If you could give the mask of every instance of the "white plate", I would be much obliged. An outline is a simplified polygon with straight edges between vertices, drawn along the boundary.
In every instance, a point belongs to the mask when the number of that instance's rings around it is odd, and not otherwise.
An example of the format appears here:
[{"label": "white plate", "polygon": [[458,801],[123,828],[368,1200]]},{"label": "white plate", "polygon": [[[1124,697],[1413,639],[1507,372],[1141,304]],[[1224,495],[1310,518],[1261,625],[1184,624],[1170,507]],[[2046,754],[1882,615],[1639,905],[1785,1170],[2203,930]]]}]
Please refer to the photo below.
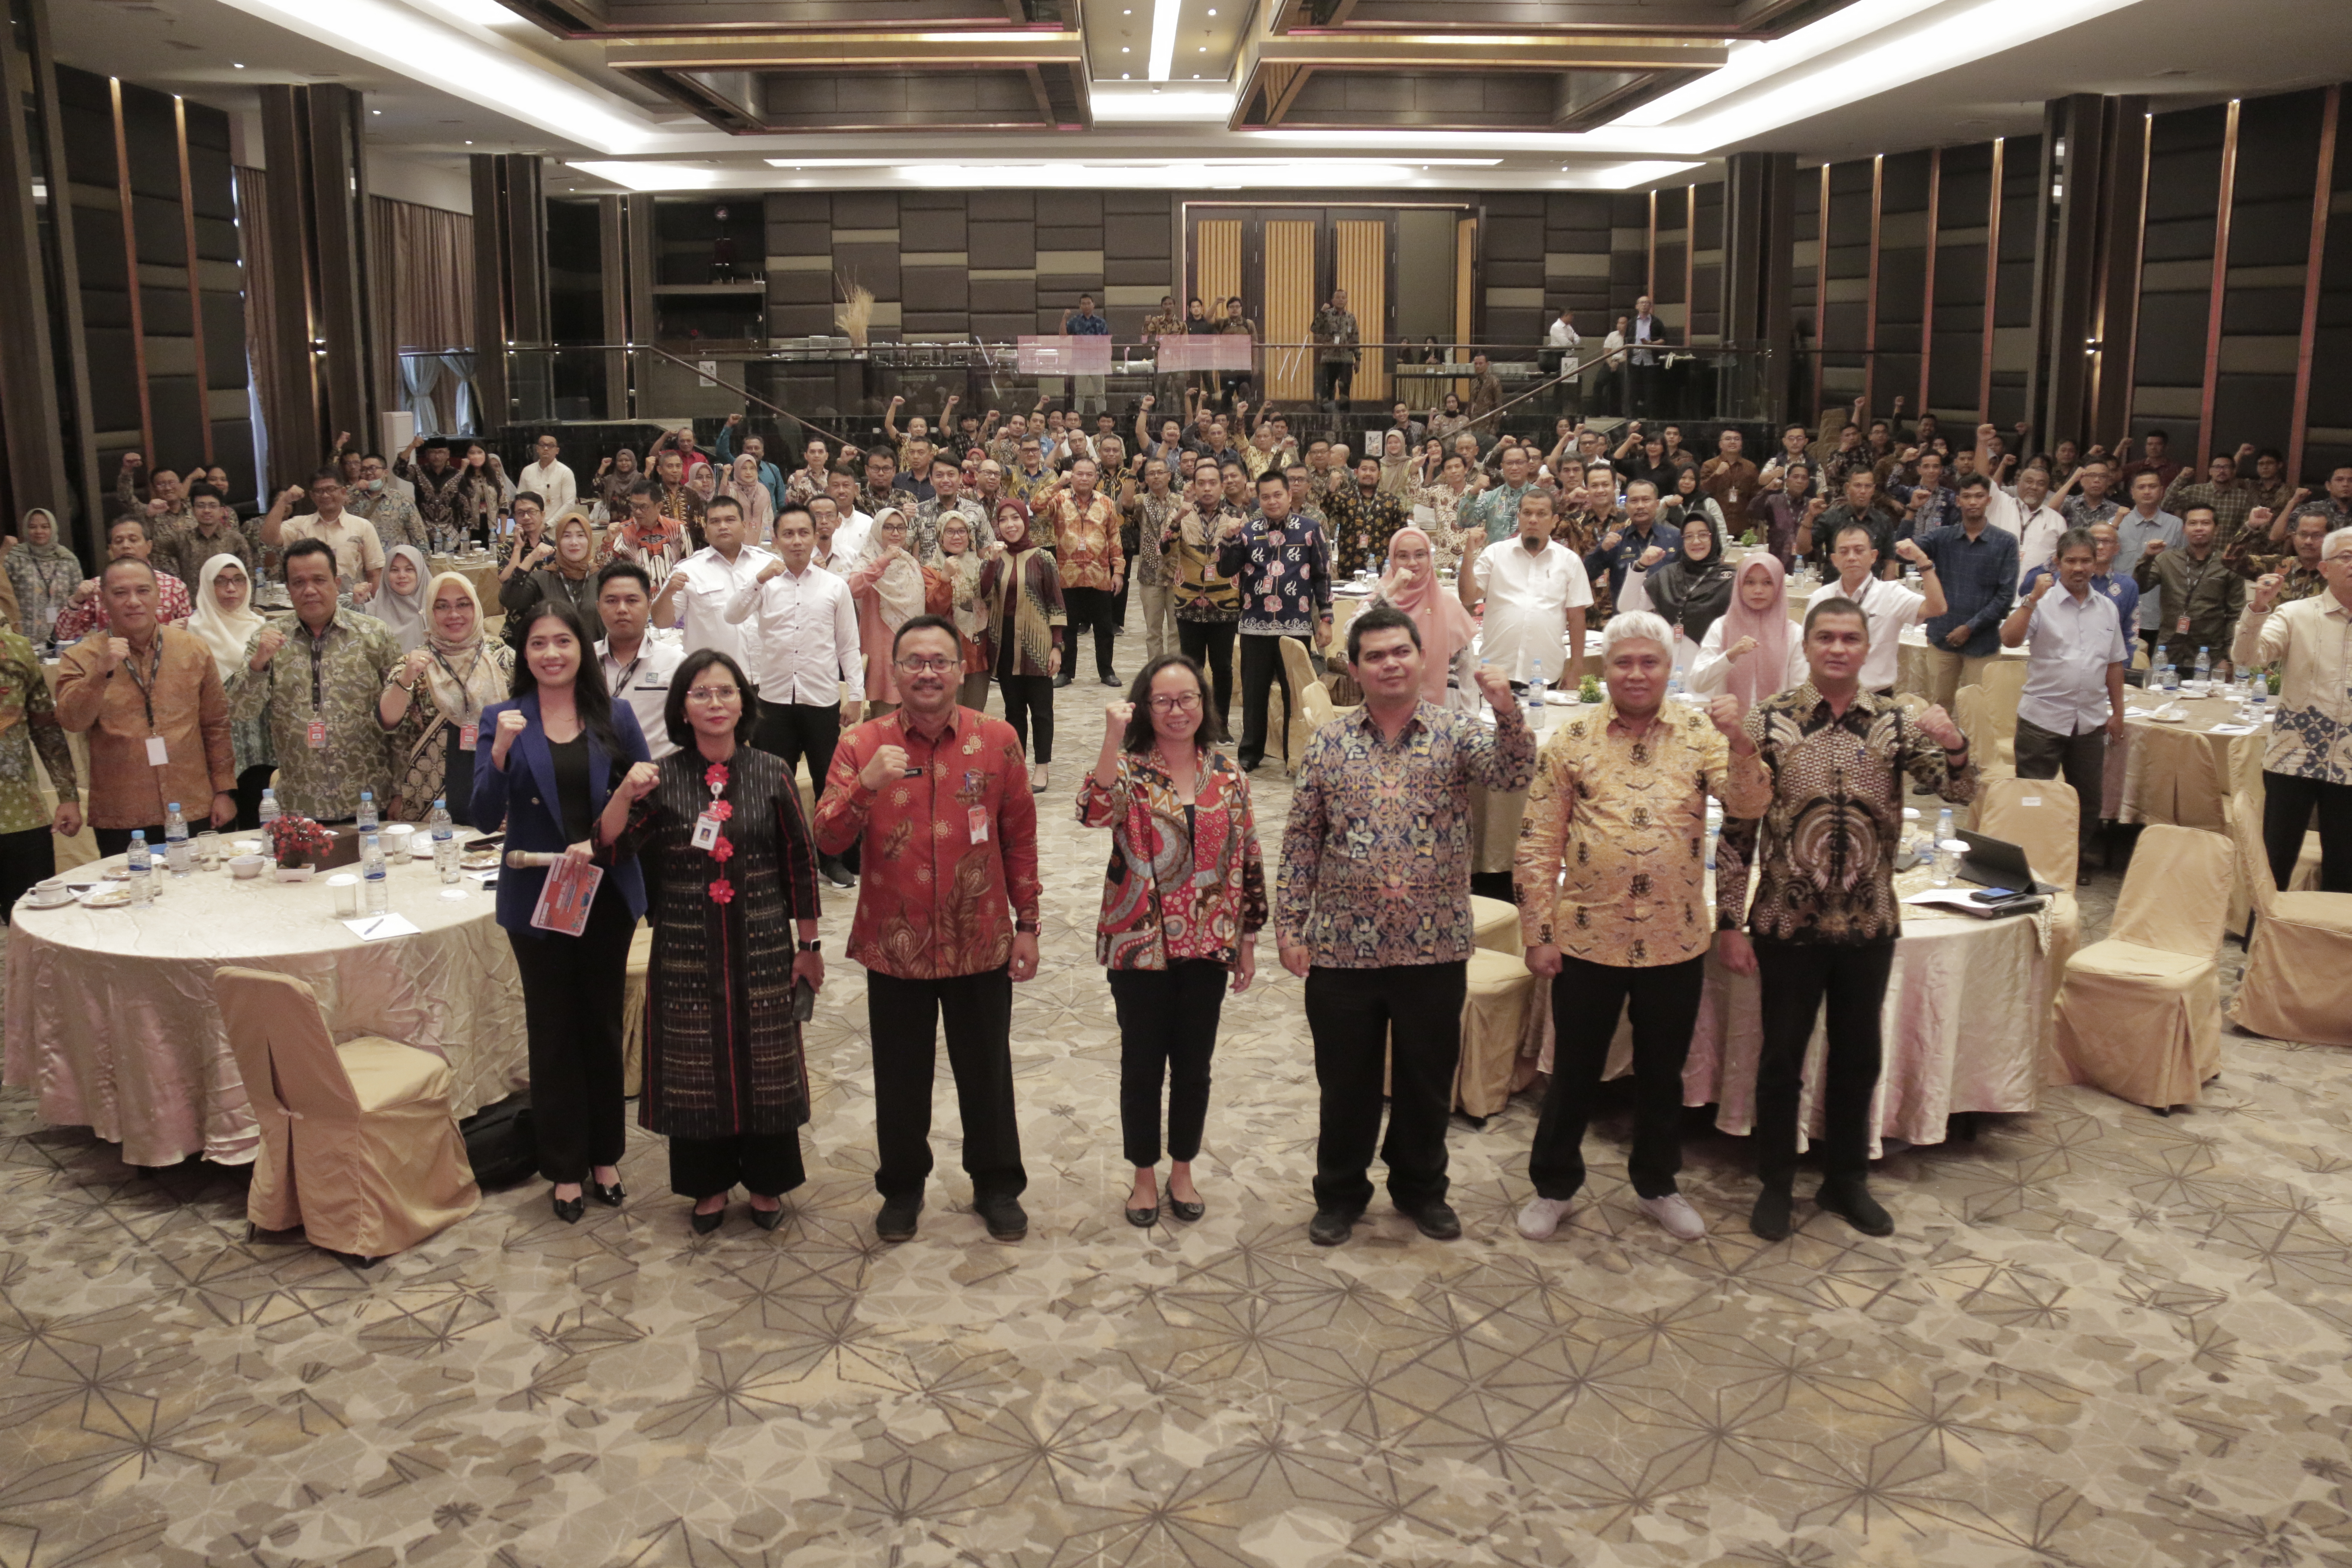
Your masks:
[{"label": "white plate", "polygon": [[94,889],[80,898],[80,901],[85,908],[104,909],[129,907],[132,901],[130,890],[126,888],[110,888],[101,889]]},{"label": "white plate", "polygon": [[58,908],[77,901],[77,896],[70,889],[60,889],[53,896],[44,896],[37,891],[27,892],[21,901],[24,905],[39,909]]}]

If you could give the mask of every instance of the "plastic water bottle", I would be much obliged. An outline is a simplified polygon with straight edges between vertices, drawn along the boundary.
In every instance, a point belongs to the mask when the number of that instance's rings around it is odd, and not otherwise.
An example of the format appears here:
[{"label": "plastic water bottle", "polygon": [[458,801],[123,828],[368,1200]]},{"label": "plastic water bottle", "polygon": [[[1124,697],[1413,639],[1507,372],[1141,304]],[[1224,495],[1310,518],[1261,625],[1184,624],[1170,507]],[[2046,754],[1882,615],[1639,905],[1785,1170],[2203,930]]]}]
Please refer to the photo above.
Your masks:
[{"label": "plastic water bottle", "polygon": [[282,815],[282,809],[275,799],[273,787],[265,787],[257,810],[258,826],[268,849],[275,852],[275,828]]},{"label": "plastic water bottle", "polygon": [[1685,689],[1683,668],[1678,664],[1674,667],[1670,677],[1667,695],[1670,701],[1683,701]]},{"label": "plastic water bottle", "polygon": [[2163,670],[2165,692],[2168,695],[2174,695],[2179,691],[2181,679],[2178,667],[2168,658]]},{"label": "plastic water bottle", "polygon": [[460,876],[459,855],[454,833],[454,822],[446,806],[446,797],[436,797],[426,825],[432,840],[434,861],[439,879],[444,884],[457,884]]},{"label": "plastic water bottle", "polygon": [[1539,673],[1529,681],[1528,691],[1528,721],[1531,729],[1540,731],[1544,726],[1547,715],[1546,684]]},{"label": "plastic water bottle", "polygon": [[165,825],[165,866],[174,879],[190,877],[193,870],[193,856],[188,828],[179,803],[168,803]]},{"label": "plastic water bottle", "polygon": [[2263,670],[2258,668],[2248,671],[2250,700],[2256,715],[2260,716],[2265,711],[2269,692],[2267,678]]},{"label": "plastic water bottle", "polygon": [[378,814],[371,789],[362,789],[357,815],[357,826],[362,834],[372,834],[379,828]]},{"label": "plastic water bottle", "polygon": [[2210,688],[2212,663],[2209,647],[2200,647],[2194,667],[2194,679],[2201,688]]},{"label": "plastic water bottle", "polygon": [[151,854],[142,830],[134,830],[128,848],[127,860],[129,889],[134,905],[151,904],[154,896]]},{"label": "plastic water bottle", "polygon": [[362,863],[363,880],[364,913],[379,916],[388,910],[388,868],[378,834],[371,830],[362,834]]},{"label": "plastic water bottle", "polygon": [[1939,810],[1935,842],[1938,845],[1954,839],[1954,815],[1949,805]]}]

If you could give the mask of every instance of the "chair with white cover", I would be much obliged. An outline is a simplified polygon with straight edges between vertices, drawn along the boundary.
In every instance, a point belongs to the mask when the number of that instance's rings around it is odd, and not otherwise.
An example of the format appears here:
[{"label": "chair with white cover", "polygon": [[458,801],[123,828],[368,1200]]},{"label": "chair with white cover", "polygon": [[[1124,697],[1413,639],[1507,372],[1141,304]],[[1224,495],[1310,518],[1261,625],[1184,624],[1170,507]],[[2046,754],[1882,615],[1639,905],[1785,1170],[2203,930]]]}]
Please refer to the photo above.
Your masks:
[{"label": "chair with white cover", "polygon": [[312,1245],[369,1259],[404,1251],[473,1212],[480,1199],[453,1111],[451,1068],[436,1053],[373,1036],[335,1043],[311,986],[289,975],[227,966],[215,972],[216,1000],[264,1135],[247,1213],[255,1226],[278,1231],[300,1224]]},{"label": "chair with white cover", "polygon": [[1521,958],[1526,951],[1518,908],[1514,902],[1473,894],[1470,900],[1475,945],[1480,949]]},{"label": "chair with white cover", "polygon": [[2200,1087],[2220,1069],[2221,1003],[2218,956],[2231,896],[2233,847],[2219,834],[2155,824],[2139,837],[2106,939],[2074,953],[2059,987],[2055,1010],[2056,1047],[2072,1081],[2087,1082],[2115,1096],[2166,1112],[2171,1106],[2196,1102]]},{"label": "chair with white cover", "polygon": [[2256,1035],[2295,1041],[2352,1047],[2352,894],[2276,890],[2261,835],[2262,807],[2241,791],[2229,803],[2241,876],[2252,895],[2253,921],[2243,973],[2229,1016],[2239,1027]]},{"label": "chair with white cover", "polygon": [[[1286,754],[1289,769],[1294,773],[1304,754],[1307,740],[1312,735],[1314,724],[1308,715],[1308,689],[1319,684],[1306,644],[1297,638],[1286,637],[1279,639],[1279,652],[1291,695],[1282,721],[1287,739]],[[1269,694],[1269,731],[1275,722],[1272,707],[1282,696],[1278,684]],[[1328,702],[1327,688],[1324,701]]]}]

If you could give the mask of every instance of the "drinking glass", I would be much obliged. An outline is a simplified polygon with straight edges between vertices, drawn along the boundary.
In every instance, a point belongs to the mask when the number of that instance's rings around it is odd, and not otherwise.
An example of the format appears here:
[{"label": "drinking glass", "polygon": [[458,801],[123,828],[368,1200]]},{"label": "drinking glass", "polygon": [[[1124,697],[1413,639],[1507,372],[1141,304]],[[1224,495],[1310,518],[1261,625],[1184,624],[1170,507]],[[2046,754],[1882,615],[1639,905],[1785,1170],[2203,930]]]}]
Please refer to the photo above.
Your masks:
[{"label": "drinking glass", "polygon": [[194,851],[198,866],[206,870],[216,869],[220,862],[221,841],[217,833],[209,827],[197,834],[194,847]]},{"label": "drinking glass", "polygon": [[1964,841],[1951,839],[1939,842],[1936,847],[1932,877],[1933,885],[1938,889],[1948,888],[1956,879],[1960,862],[1969,848]]}]

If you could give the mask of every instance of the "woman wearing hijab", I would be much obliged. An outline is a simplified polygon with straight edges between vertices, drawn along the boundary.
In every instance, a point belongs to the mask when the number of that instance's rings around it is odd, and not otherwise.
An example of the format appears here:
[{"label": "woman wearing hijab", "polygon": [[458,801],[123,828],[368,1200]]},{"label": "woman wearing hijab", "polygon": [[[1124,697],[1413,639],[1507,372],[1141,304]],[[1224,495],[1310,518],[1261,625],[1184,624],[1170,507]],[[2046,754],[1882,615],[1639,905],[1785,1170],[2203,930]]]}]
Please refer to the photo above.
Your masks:
[{"label": "woman wearing hijab", "polygon": [[723,492],[739,501],[745,525],[745,540],[765,548],[772,537],[773,521],[773,501],[759,475],[760,458],[747,452],[734,459]]},{"label": "woman wearing hijab", "polygon": [[604,460],[592,482],[596,500],[603,505],[607,521],[626,517],[629,511],[628,496],[630,489],[640,477],[634,450],[623,447],[611,458]]},{"label": "woman wearing hijab", "polygon": [[590,526],[585,510],[576,505],[566,509],[546,525],[553,551],[553,556],[500,584],[499,599],[507,616],[505,639],[509,648],[520,648],[520,627],[534,605],[546,601],[564,602],[589,626],[600,625],[596,607]]},{"label": "woman wearing hijab", "polygon": [[1409,505],[1415,480],[1416,468],[1404,432],[1391,427],[1383,437],[1376,493],[1394,497]]},{"label": "woman wearing hijab", "polygon": [[[236,684],[247,674],[247,648],[267,621],[251,607],[252,580],[237,556],[224,552],[211,557],[202,564],[189,629],[200,637],[213,654],[225,692],[234,695]],[[258,802],[277,767],[267,716],[236,720],[232,703],[231,736],[238,811],[236,826],[245,830],[258,827]]]},{"label": "woman wearing hijab", "polygon": [[1638,591],[1628,594],[1629,601],[1646,595],[1646,603],[1630,603],[1627,608],[1653,610],[1678,631],[1674,662],[1685,670],[1695,663],[1706,634],[1731,605],[1736,584],[1735,569],[1725,557],[1720,525],[1705,511],[1692,510],[1675,557],[1649,570]]},{"label": "woman wearing hijab", "polygon": [[1718,503],[1700,489],[1697,469],[1683,466],[1673,471],[1667,506],[1663,513],[1664,520],[1678,529],[1688,532],[1693,519],[1705,515],[1719,537],[1727,531],[1727,523]]},{"label": "woman wearing hijab", "polygon": [[511,689],[514,657],[508,646],[487,637],[479,600],[469,580],[456,573],[445,573],[430,580],[423,638],[393,670],[379,698],[378,718],[392,742],[397,765],[387,816],[394,820],[423,822],[437,798],[445,798],[452,819],[460,826],[476,826],[470,806],[483,709],[505,700]]},{"label": "woman wearing hijab", "polygon": [[1706,697],[1727,691],[1739,699],[1743,716],[1759,700],[1801,684],[1811,677],[1797,624],[1790,619],[1786,597],[1785,573],[1780,561],[1767,553],[1751,556],[1739,569],[1734,602],[1706,633],[1690,670],[1688,689]]},{"label": "woman wearing hijab", "polygon": [[1386,572],[1379,581],[1375,602],[1384,602],[1405,613],[1419,627],[1423,655],[1423,697],[1442,708],[1449,704],[1449,680],[1465,666],[1476,625],[1456,594],[1442,589],[1438,580],[1434,542],[1423,529],[1409,526],[1399,530],[1391,539]]},{"label": "woman wearing hijab", "polygon": [[387,558],[383,590],[368,602],[362,611],[385,624],[404,654],[423,647],[426,637],[427,584],[431,575],[425,552],[412,545],[404,544],[395,547]]},{"label": "woman wearing hijab", "polygon": [[67,607],[84,575],[79,558],[58,541],[56,517],[48,509],[35,507],[25,515],[18,543],[6,552],[5,570],[16,601],[19,628],[37,650],[47,647],[58,616]]},{"label": "woman wearing hijab", "polygon": [[[1031,756],[1031,786],[1036,792],[1047,787],[1053,740],[1053,680],[1060,668],[1066,620],[1058,570],[1052,555],[1038,547],[1030,531],[1028,508],[1008,498],[998,505],[993,521],[1002,550],[982,569],[981,601],[984,618],[983,646],[1002,693],[1005,719]],[[1036,735],[1034,751],[1030,749],[1030,720],[1034,717]]]},{"label": "woman wearing hijab", "polygon": [[[912,552],[910,521],[903,510],[891,506],[877,517],[866,552],[846,577],[858,615],[860,647],[873,651],[893,648],[898,627],[921,614],[949,614],[950,592],[946,580],[917,561]],[[877,719],[900,705],[893,660],[887,657],[868,657],[866,673],[866,716]]]},{"label": "woman wearing hijab", "polygon": [[964,656],[963,677],[959,692],[959,704],[977,711],[984,711],[990,670],[984,642],[986,618],[979,593],[984,561],[975,546],[971,521],[960,512],[949,512],[940,521],[938,539],[941,556],[934,570],[948,584],[951,618]]}]

